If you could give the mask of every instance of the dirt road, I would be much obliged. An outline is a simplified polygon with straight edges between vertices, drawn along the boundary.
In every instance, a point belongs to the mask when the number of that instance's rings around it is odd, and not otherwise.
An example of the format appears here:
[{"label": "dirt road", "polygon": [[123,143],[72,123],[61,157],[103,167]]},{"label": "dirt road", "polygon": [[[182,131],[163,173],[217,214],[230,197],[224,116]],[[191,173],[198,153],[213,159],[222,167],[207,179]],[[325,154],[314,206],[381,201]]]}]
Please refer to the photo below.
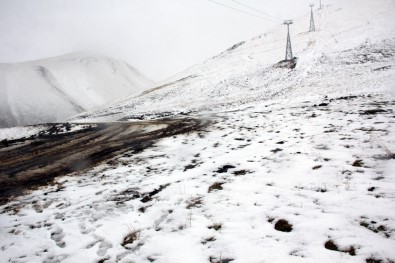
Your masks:
[{"label": "dirt road", "polygon": [[50,183],[55,177],[90,168],[104,161],[111,159],[124,152],[136,153],[153,144],[155,140],[166,137],[199,129],[202,125],[201,121],[194,119],[175,119],[171,120],[164,120],[137,122],[107,123],[94,123],[90,129],[64,134],[50,133],[34,139],[24,140],[0,146],[0,203],[5,203],[10,197],[22,194],[27,190]]}]

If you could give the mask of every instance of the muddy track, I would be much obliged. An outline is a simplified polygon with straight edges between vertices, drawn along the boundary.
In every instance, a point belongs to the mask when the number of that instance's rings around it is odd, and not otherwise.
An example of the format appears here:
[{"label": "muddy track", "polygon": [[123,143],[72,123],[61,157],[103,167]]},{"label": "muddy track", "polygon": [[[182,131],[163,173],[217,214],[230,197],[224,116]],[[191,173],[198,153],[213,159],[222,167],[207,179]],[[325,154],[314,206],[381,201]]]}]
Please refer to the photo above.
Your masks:
[{"label": "muddy track", "polygon": [[173,119],[165,120],[138,122],[99,123],[93,128],[74,133],[53,135],[25,141],[12,146],[0,148],[0,204],[7,202],[11,197],[21,195],[27,190],[33,189],[51,183],[55,177],[90,168],[126,152],[137,153],[150,146],[158,139],[197,130],[203,126],[202,121],[194,119]]}]

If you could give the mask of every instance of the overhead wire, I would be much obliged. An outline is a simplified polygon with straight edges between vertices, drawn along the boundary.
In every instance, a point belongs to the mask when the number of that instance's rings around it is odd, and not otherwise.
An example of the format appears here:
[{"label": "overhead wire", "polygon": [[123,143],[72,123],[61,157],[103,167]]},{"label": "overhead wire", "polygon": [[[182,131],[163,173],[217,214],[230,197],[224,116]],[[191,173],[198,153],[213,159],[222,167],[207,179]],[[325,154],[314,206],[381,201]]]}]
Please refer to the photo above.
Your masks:
[{"label": "overhead wire", "polygon": [[271,18],[272,19],[280,21],[283,21],[283,19],[276,17],[262,11],[247,5],[239,2],[235,0],[229,0],[231,1],[238,4],[251,10],[266,16]]},{"label": "overhead wire", "polygon": [[[260,19],[269,21],[275,23],[277,23],[281,21],[285,21],[286,20],[271,15],[255,8],[239,2],[235,0],[228,0],[255,12],[261,14],[257,15],[253,13],[242,10],[239,9],[231,6],[229,6],[213,0],[208,0],[208,1],[235,11],[243,13],[254,17]],[[309,12],[305,12],[301,13],[296,16],[295,16],[290,20],[296,20],[301,18],[307,15],[310,11]],[[263,15],[267,17],[262,17],[261,15]]]},{"label": "overhead wire", "polygon": [[275,23],[276,23],[280,22],[271,18],[267,18],[253,14],[249,12],[232,7],[215,1],[213,0],[208,0],[208,1],[216,4],[233,10],[236,11],[243,13],[247,15],[249,15],[259,19],[269,21]]},{"label": "overhead wire", "polygon": [[[280,21],[284,21],[287,20],[282,18],[276,17],[274,16],[257,9],[235,0],[228,0],[231,1],[249,9],[258,13],[262,15],[264,15],[271,18],[271,19],[276,20],[280,22]],[[305,12],[307,11],[304,11],[295,16],[291,19],[287,19],[290,20],[296,20],[305,16],[309,14],[310,12],[311,11]]]}]

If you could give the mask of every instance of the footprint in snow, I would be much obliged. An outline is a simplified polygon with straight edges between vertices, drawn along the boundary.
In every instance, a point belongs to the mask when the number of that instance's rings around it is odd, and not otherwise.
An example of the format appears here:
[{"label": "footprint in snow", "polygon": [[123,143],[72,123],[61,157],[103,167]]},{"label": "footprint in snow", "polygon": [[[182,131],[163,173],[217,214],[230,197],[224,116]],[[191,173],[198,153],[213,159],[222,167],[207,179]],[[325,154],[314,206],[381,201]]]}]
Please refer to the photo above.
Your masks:
[{"label": "footprint in snow", "polygon": [[61,248],[63,248],[67,245],[66,244],[63,240],[63,239],[65,235],[63,232],[63,229],[59,227],[55,227],[55,231],[54,229],[51,233],[51,239],[55,241],[56,245]]}]

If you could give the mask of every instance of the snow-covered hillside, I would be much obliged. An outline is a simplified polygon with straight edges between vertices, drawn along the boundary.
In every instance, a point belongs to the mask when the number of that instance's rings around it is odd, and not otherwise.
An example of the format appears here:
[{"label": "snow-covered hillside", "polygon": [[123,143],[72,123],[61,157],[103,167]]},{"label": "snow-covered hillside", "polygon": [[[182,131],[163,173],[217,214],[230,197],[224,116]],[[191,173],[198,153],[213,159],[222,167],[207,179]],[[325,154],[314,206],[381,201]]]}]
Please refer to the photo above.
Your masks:
[{"label": "snow-covered hillside", "polygon": [[0,127],[7,127],[48,122],[63,121],[68,117],[111,101],[141,92],[150,87],[152,83],[135,69],[123,61],[102,57],[96,57],[77,53],[44,60],[11,64],[0,64]]},{"label": "snow-covered hillside", "polygon": [[357,92],[378,91],[383,89],[394,91],[395,79],[394,71],[395,31],[392,15],[395,9],[393,0],[383,0],[378,3],[374,1],[340,1],[332,0],[323,10],[315,10],[316,32],[309,32],[309,15],[298,18],[290,28],[294,55],[299,59],[295,70],[276,68],[275,64],[285,57],[286,27],[282,25],[270,32],[261,35],[252,40],[237,44],[221,54],[176,76],[172,79],[136,98],[130,98],[98,111],[82,115],[78,118],[102,120],[127,119],[149,114],[163,116],[164,111],[169,115],[192,111],[214,111],[252,102],[257,102],[277,97],[291,99],[303,96],[325,95],[329,93],[346,94]]},{"label": "snow-covered hillside", "polygon": [[70,262],[241,263],[286,262],[395,263],[395,26],[393,22],[394,0],[326,0],[323,10],[316,10],[316,32],[308,32],[309,16],[297,19],[291,28],[294,53],[299,58],[295,69],[280,68],[275,65],[284,58],[286,33],[284,25],[245,43],[236,45],[223,53],[176,76],[171,80],[141,94],[74,117],[77,122],[128,120],[167,117],[206,119],[208,124],[199,130],[160,139],[151,147],[137,151],[127,148],[115,158],[96,167],[59,178],[52,185],[35,190],[0,207],[0,254],[6,262]]}]

